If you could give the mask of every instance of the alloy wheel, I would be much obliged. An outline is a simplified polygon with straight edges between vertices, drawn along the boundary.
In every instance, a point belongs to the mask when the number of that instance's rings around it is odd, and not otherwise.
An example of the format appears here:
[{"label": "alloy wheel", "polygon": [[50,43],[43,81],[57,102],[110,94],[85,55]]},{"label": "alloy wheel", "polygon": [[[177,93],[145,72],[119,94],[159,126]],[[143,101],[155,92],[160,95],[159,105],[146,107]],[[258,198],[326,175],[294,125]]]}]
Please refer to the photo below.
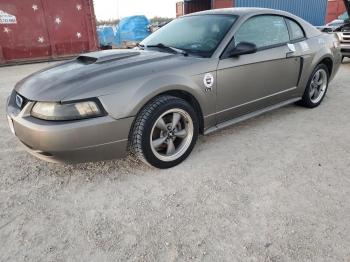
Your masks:
[{"label": "alloy wheel", "polygon": [[309,91],[310,99],[312,102],[312,103],[316,104],[320,102],[324,96],[327,88],[328,82],[328,77],[327,72],[323,69],[322,68],[317,71],[316,72],[313,77],[310,86],[311,84]]},{"label": "alloy wheel", "polygon": [[194,128],[193,122],[190,116],[186,111],[176,108],[178,109],[171,109],[162,114],[156,121],[152,129],[150,142],[152,151],[156,157],[160,160],[168,162],[176,160],[182,156],[187,150],[191,144],[193,138]]}]

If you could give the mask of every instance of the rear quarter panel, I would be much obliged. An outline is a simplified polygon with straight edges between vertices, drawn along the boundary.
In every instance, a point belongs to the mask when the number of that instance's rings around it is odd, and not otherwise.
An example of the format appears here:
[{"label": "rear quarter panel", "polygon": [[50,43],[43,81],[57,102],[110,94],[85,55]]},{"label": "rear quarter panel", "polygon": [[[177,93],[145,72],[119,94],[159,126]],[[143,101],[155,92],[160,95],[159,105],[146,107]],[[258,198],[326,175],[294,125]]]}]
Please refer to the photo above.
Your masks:
[{"label": "rear quarter panel", "polygon": [[299,95],[302,96],[307,85],[309,79],[313,71],[316,67],[319,64],[325,59],[330,59],[332,62],[332,72],[330,72],[330,81],[334,78],[339,69],[341,62],[341,57],[340,48],[333,44],[338,41],[335,35],[322,33],[298,44],[299,44],[303,50],[304,48],[302,57],[303,59],[303,65],[298,90]]}]

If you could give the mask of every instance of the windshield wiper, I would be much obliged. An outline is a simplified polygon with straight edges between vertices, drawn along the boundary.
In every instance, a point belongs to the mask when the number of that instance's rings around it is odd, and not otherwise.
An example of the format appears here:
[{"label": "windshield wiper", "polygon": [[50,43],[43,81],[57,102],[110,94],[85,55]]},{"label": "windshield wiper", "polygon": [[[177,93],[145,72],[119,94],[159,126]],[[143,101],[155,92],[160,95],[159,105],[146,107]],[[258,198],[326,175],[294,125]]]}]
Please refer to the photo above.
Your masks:
[{"label": "windshield wiper", "polygon": [[185,56],[188,56],[188,53],[184,50],[169,46],[167,46],[161,43],[154,45],[141,45],[140,43],[139,47],[144,48],[152,47],[156,47],[162,49],[166,49],[171,51],[177,54],[181,54]]},{"label": "windshield wiper", "polygon": [[143,50],[144,50],[145,46],[145,45],[138,43],[137,42],[136,46]]}]

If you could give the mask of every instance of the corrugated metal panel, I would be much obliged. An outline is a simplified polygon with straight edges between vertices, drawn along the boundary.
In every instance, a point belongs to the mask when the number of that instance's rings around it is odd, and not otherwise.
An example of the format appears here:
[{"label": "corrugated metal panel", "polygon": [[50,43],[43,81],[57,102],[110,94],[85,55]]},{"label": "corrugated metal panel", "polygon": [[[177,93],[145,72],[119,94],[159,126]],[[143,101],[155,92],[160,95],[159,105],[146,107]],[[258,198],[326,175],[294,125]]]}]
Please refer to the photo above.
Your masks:
[{"label": "corrugated metal panel", "polygon": [[304,19],[314,25],[324,25],[325,21],[327,6],[327,0],[235,0],[235,7],[260,7],[278,9],[290,12]]},{"label": "corrugated metal panel", "polygon": [[75,55],[84,52],[93,51],[98,49],[95,18],[92,0],[78,0],[74,1],[68,0],[53,1],[49,0],[35,0],[31,1],[15,0],[9,1],[0,1],[0,64],[25,61],[42,60],[46,60]]}]

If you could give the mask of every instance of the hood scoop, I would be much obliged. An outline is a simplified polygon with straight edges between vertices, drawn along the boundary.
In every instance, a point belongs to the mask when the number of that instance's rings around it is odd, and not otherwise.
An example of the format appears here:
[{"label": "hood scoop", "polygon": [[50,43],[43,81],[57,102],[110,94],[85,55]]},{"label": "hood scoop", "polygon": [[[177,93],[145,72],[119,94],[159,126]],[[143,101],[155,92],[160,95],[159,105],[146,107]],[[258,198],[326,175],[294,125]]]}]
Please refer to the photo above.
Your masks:
[{"label": "hood scoop", "polygon": [[128,58],[140,55],[140,52],[123,51],[117,50],[106,50],[104,51],[94,52],[82,55],[76,58],[77,61],[83,64],[87,65],[96,63],[97,64],[108,62],[125,59]]}]

